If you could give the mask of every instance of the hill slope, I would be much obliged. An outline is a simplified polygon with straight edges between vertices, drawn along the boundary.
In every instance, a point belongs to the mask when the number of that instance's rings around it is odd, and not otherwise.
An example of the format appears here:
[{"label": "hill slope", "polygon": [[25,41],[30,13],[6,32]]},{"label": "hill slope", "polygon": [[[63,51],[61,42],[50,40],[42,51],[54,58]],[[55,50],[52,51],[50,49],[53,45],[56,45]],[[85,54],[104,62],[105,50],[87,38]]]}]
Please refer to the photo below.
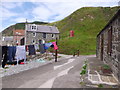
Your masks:
[{"label": "hill slope", "polygon": [[[58,42],[59,48],[59,52],[61,53],[68,54],[72,54],[77,50],[79,49],[80,50],[80,54],[88,55],[89,54],[95,54],[96,52],[96,37],[97,35],[104,27],[111,18],[120,7],[112,7],[114,8],[106,7],[85,7],[76,11],[69,16],[64,19],[61,21],[59,21],[51,24],[57,24],[55,25],[59,28],[61,35],[60,33],[60,38],[61,38]],[[71,38],[69,36],[69,32],[70,30],[74,30],[75,34],[75,36]]]},{"label": "hill slope", "polygon": [[[12,36],[13,35],[13,31],[11,30],[18,29],[23,29],[24,31],[25,27],[25,23],[17,23],[14,25],[12,25],[7,28],[1,32],[3,33],[1,34],[8,36]],[[29,24],[39,24],[37,25],[49,24],[45,22],[33,21],[35,22],[29,22]]]},{"label": "hill slope", "polygon": [[[80,50],[80,54],[86,55],[91,54],[95,54],[96,52],[96,37],[97,35],[104,27],[111,18],[120,7],[111,7],[113,8],[107,7],[85,7],[80,9],[79,9],[71,14],[71,15],[60,21],[48,24],[49,23],[38,22],[34,22],[32,23],[41,24],[56,25],[60,31],[60,40],[58,40],[59,49],[59,53],[68,54],[72,54],[77,50],[79,49]],[[17,29],[24,29],[24,24],[26,23],[18,23],[14,25],[9,27],[3,31],[3,34],[8,35],[12,35],[12,29],[16,28]],[[75,34],[75,36],[71,38],[69,36],[69,32],[70,30],[74,30]]]}]

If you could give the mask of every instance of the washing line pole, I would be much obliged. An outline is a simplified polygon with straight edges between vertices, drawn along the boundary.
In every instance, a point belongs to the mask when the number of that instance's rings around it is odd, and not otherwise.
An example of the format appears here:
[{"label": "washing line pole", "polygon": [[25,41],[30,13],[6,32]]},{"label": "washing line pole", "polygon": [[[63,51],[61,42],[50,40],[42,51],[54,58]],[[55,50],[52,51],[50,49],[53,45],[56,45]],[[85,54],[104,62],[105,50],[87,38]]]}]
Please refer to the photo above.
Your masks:
[{"label": "washing line pole", "polygon": [[[55,53],[55,62],[57,62],[57,55],[58,53],[56,48]],[[56,46],[57,44],[57,37],[56,39]]]}]

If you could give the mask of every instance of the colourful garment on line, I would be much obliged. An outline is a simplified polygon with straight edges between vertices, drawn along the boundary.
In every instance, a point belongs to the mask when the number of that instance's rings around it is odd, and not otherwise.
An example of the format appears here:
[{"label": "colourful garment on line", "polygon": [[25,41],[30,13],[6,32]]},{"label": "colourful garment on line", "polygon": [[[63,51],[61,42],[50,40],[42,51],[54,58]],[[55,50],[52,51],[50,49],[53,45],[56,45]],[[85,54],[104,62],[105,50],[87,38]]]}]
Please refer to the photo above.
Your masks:
[{"label": "colourful garment on line", "polygon": [[48,47],[52,47],[50,46],[54,44],[51,43],[45,43],[44,48],[46,50],[50,48]]},{"label": "colourful garment on line", "polygon": [[58,45],[57,47],[56,42],[52,42],[52,43],[54,46],[54,50],[57,50],[58,49]]}]

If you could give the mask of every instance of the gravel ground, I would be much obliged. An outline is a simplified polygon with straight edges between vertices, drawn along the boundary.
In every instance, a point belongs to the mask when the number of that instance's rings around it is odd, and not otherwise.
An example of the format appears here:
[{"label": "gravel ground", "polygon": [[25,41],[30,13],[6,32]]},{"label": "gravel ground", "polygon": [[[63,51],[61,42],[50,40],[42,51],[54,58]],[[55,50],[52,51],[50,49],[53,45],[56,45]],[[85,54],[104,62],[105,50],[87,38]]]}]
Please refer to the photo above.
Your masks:
[{"label": "gravel ground", "polygon": [[[47,57],[39,58],[41,57],[37,58],[36,57],[34,58],[28,60],[30,61],[26,61],[26,63],[25,64],[13,65],[7,65],[5,66],[9,68],[3,69],[1,66],[0,69],[0,77],[2,77],[14,74],[27,70],[34,68],[36,68],[43,65],[53,62],[54,62],[54,61],[53,57],[54,58],[51,54],[50,56],[53,58],[51,60],[43,59]],[[69,58],[73,56],[71,55],[64,55],[60,54],[57,56],[59,56],[58,60],[62,60],[64,58]]]}]

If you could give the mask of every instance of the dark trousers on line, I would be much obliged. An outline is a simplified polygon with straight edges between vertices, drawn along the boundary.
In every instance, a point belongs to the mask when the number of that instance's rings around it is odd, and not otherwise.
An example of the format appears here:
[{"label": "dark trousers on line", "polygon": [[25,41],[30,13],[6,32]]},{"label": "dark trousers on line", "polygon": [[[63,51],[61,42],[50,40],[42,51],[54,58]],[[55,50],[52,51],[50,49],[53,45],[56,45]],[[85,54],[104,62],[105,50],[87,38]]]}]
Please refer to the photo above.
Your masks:
[{"label": "dark trousers on line", "polygon": [[8,48],[7,46],[2,46],[2,56],[3,60],[2,64],[2,68],[4,68],[6,63],[7,63],[8,58],[7,54]]}]

